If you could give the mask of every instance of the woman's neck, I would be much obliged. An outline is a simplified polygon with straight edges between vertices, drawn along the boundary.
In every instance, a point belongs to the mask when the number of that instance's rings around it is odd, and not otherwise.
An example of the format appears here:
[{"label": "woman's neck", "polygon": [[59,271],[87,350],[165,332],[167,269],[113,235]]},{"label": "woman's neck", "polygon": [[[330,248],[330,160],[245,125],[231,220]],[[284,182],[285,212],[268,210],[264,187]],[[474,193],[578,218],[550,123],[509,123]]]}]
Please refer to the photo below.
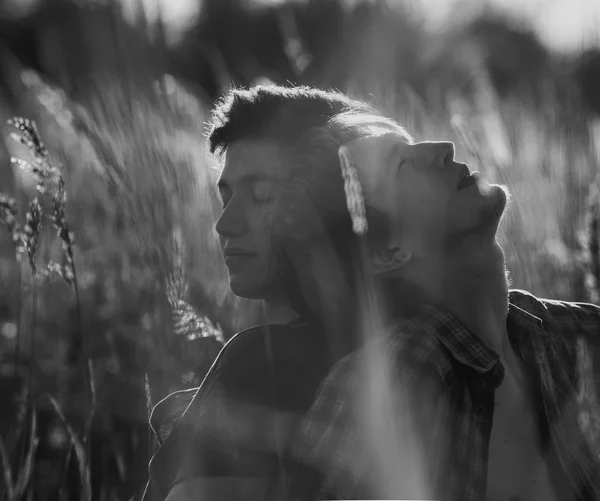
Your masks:
[{"label": "woman's neck", "polygon": [[295,311],[287,301],[279,300],[264,300],[262,303],[263,306],[262,311],[265,323],[277,325],[286,325],[301,318],[301,315]]}]

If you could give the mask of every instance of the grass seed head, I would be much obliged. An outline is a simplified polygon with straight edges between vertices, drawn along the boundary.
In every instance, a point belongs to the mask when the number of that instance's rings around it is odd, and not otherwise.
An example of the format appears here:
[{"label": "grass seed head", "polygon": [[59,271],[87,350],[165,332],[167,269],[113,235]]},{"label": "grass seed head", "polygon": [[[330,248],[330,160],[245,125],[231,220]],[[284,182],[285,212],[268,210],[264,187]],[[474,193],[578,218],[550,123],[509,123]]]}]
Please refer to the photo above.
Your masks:
[{"label": "grass seed head", "polygon": [[17,210],[16,201],[12,198],[10,198],[0,193],[0,223],[6,226],[9,232],[13,233],[18,226],[17,217]]},{"label": "grass seed head", "polygon": [[3,194],[0,194],[0,223],[3,224],[11,235],[12,240],[16,246],[16,251],[15,255],[18,262],[21,262],[21,257],[26,251],[26,235],[22,227],[18,222],[17,217],[18,211],[16,201],[12,198],[10,198]]},{"label": "grass seed head", "polygon": [[62,265],[51,260],[47,265],[43,273],[46,276],[55,275],[59,277],[65,281],[68,285],[72,286],[74,282],[74,275],[72,267],[68,264]]},{"label": "grass seed head", "polygon": [[11,134],[12,138],[28,147],[38,159],[48,161],[48,151],[40,137],[35,122],[23,117],[15,117],[7,122],[14,127],[20,132]]},{"label": "grass seed head", "polygon": [[42,208],[37,198],[34,198],[28,205],[28,210],[26,214],[26,223],[23,230],[25,240],[24,242],[25,248],[32,271],[35,273],[37,269],[36,264],[36,258],[39,240],[39,236],[42,228],[42,221],[43,213]]}]

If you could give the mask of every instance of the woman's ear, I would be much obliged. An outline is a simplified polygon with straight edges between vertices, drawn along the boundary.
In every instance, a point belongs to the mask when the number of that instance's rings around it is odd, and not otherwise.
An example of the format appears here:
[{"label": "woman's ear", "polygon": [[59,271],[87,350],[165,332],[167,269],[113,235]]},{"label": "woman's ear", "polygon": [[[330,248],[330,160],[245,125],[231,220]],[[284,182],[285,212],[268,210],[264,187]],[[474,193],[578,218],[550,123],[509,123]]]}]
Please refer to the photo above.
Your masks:
[{"label": "woman's ear", "polygon": [[379,276],[388,275],[395,275],[402,268],[412,260],[412,254],[407,248],[383,246],[372,251],[370,261],[370,265],[372,273]]}]

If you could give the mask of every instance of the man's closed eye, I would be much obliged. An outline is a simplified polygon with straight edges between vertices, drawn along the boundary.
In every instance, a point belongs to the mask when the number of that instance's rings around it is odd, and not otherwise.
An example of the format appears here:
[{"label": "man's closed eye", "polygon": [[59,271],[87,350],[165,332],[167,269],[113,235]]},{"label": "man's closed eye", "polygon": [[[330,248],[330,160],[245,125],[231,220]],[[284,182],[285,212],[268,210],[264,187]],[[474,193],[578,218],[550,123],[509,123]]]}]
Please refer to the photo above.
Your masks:
[{"label": "man's closed eye", "polygon": [[399,163],[396,172],[396,176],[397,178],[402,168],[407,162],[407,160],[406,159],[402,159]]},{"label": "man's closed eye", "polygon": [[252,193],[253,200],[257,203],[266,203],[270,202],[274,199],[273,192],[273,186],[271,182],[264,180],[260,180],[262,181],[257,181],[253,184]]}]

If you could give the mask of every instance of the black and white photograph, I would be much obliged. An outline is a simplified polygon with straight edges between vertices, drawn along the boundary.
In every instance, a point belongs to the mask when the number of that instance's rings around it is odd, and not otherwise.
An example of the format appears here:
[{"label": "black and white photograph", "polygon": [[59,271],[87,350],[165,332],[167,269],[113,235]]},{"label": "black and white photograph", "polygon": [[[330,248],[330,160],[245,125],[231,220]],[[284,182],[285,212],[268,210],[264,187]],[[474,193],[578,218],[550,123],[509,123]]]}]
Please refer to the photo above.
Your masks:
[{"label": "black and white photograph", "polygon": [[600,501],[600,0],[0,0],[0,501]]}]

